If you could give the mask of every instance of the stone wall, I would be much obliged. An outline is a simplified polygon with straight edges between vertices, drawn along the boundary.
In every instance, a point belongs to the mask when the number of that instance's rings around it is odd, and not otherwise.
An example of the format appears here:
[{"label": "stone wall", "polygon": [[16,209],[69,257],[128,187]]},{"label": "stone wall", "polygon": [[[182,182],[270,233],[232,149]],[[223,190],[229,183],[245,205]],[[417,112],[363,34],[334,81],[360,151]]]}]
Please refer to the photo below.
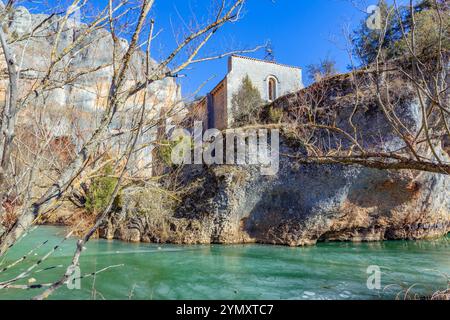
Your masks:
[{"label": "stone wall", "polygon": [[229,114],[227,106],[227,93],[228,89],[227,87],[228,81],[226,77],[211,93],[211,97],[210,97],[213,108],[213,114],[212,116],[214,120],[214,128],[221,130],[228,128],[228,114]]}]

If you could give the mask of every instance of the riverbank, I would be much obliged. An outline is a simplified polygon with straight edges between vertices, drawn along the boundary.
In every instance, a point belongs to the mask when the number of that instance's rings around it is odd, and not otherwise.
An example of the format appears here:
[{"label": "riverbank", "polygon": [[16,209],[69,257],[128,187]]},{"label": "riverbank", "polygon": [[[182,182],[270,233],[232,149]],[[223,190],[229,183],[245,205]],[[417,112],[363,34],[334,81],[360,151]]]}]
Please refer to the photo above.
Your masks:
[{"label": "riverbank", "polygon": [[[445,289],[447,284],[442,274],[450,274],[450,238],[443,239],[428,241],[391,241],[375,243],[319,243],[315,246],[298,248],[257,245],[204,245],[190,246],[160,245],[101,240],[91,240],[81,258],[81,274],[90,273],[109,266],[124,264],[123,267],[111,269],[92,278],[82,279],[80,291],[63,288],[54,295],[52,299],[229,299],[381,299],[402,299],[406,290],[415,284],[410,293],[428,297],[436,291]],[[21,267],[31,264],[62,240],[65,234],[65,229],[52,227],[39,227],[8,253],[6,264],[21,256],[40,243],[50,241]],[[64,272],[62,266],[69,262],[75,246],[75,239],[68,239],[52,257],[41,266],[40,270],[55,266],[57,268],[31,275],[39,282],[53,281]],[[381,290],[368,290],[367,285],[367,268],[373,265],[381,266]],[[0,299],[26,299],[36,295],[36,291],[7,290],[1,292]],[[12,276],[13,272],[1,273],[2,279]]]}]

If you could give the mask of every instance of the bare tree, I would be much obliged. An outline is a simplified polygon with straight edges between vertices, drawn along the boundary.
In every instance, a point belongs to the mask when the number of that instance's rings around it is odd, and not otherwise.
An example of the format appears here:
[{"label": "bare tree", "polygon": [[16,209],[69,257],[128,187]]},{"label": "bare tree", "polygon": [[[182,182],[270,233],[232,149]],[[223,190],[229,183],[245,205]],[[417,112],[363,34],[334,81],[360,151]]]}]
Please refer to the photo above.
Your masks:
[{"label": "bare tree", "polygon": [[[337,163],[347,165],[355,164],[378,169],[407,169],[446,174],[450,174],[450,160],[448,152],[450,110],[449,103],[449,35],[448,28],[450,19],[448,3],[435,0],[429,10],[417,14],[415,3],[411,0],[408,6],[408,28],[396,1],[390,9],[379,34],[377,53],[374,62],[349,74],[333,76],[317,83],[302,92],[287,97],[278,102],[278,106],[287,110],[283,125],[304,145],[305,153],[290,155],[305,163],[319,163],[324,164]],[[407,51],[400,56],[389,59],[383,54],[386,31],[392,18],[398,20],[402,35],[397,46],[401,45]],[[425,29],[417,27],[425,20],[429,24]]]},{"label": "bare tree", "polygon": [[[193,28],[188,28],[176,45],[175,49],[164,59],[157,63],[151,60],[151,44],[158,35],[154,30],[156,22],[152,14],[155,0],[109,0],[107,5],[77,27],[73,41],[64,46],[64,39],[73,24],[73,16],[90,5],[88,0],[73,0],[72,4],[60,12],[49,15],[34,25],[31,31],[19,36],[7,32],[8,28],[0,28],[0,41],[7,68],[7,95],[2,109],[0,151],[0,184],[1,202],[0,223],[7,216],[6,203],[11,190],[16,190],[16,197],[21,199],[15,209],[15,216],[0,234],[0,256],[4,255],[30,228],[35,222],[56,210],[64,199],[72,195],[75,187],[105,164],[104,154],[116,154],[110,161],[116,173],[116,184],[107,206],[96,218],[93,225],[79,242],[71,265],[61,280],[49,286],[47,291],[37,298],[45,298],[67,281],[78,261],[84,245],[103,222],[111,208],[115,197],[123,184],[133,180],[131,159],[153,142],[142,138],[153,129],[181,112],[179,102],[163,110],[155,110],[153,98],[149,94],[149,88],[165,80],[178,77],[180,72],[193,64],[225,56],[234,52],[202,57],[199,53],[222,26],[239,20],[245,0],[222,0],[217,2],[210,20]],[[63,160],[50,151],[55,147],[55,133],[40,121],[36,121],[35,134],[17,136],[18,115],[28,113],[28,119],[39,118],[35,106],[38,100],[45,106],[45,99],[52,91],[69,86],[76,87],[85,77],[95,77],[104,69],[112,70],[112,76],[108,81],[107,88],[96,95],[102,114],[95,127],[86,134],[79,128],[73,128],[79,146],[75,150],[69,141],[58,139],[58,146],[67,151]],[[17,53],[30,49],[26,44],[36,38],[49,36],[54,39],[45,67],[38,70],[23,70]],[[113,44],[112,61],[83,68],[73,68],[72,61],[87,48],[95,45],[100,38],[108,38]],[[13,0],[0,5],[0,17],[3,24],[8,25],[12,11],[17,10]],[[46,183],[42,182],[39,170],[43,163],[51,168],[52,173]],[[121,116],[128,117],[132,125],[118,127],[114,125]],[[24,276],[19,277],[0,283],[0,288],[11,287]],[[106,142],[122,138],[123,147],[118,150]],[[145,61],[143,70],[134,71],[136,59]],[[25,142],[28,138],[38,143],[31,148],[24,150]],[[126,47],[121,37],[125,36],[130,39]],[[76,110],[74,117],[82,116],[82,110]],[[21,163],[20,173],[12,164]],[[135,20],[130,23],[129,16]],[[93,170],[87,175],[88,168]],[[18,151],[12,156],[14,150]]]},{"label": "bare tree", "polygon": [[320,62],[316,64],[311,64],[307,66],[307,70],[308,76],[312,81],[320,81],[323,79],[331,76],[337,74],[336,62],[330,58],[328,56],[327,58],[320,60]]}]

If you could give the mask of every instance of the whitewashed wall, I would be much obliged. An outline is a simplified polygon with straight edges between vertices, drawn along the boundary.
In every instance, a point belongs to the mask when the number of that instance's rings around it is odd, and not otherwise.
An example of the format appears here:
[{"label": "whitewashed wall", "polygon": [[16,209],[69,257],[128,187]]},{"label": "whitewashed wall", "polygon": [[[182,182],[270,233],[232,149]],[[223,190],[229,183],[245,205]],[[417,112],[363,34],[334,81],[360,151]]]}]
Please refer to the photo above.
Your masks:
[{"label": "whitewashed wall", "polygon": [[232,105],[231,101],[234,94],[238,91],[244,77],[248,74],[253,84],[260,92],[262,97],[265,101],[269,101],[268,90],[268,81],[269,77],[274,77],[277,81],[277,97],[279,97],[303,89],[302,72],[301,68],[283,65],[266,61],[258,60],[245,57],[233,56],[229,58],[229,72],[227,78],[227,97],[228,119],[228,125],[231,125],[233,121],[232,116]]}]

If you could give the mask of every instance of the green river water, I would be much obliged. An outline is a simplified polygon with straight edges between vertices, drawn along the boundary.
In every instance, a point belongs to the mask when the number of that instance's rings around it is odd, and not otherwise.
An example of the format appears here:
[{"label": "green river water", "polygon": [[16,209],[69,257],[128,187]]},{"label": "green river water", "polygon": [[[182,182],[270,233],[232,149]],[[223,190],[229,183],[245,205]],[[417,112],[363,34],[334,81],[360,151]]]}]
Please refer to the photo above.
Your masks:
[{"label": "green river water", "polygon": [[[81,281],[81,289],[70,290],[64,287],[52,295],[53,299],[240,299],[392,299],[405,288],[413,286],[412,291],[424,295],[447,287],[447,280],[442,274],[450,274],[450,238],[431,241],[394,241],[379,243],[321,243],[316,246],[301,248],[256,245],[208,246],[184,246],[122,243],[118,241],[94,240],[89,243],[81,259],[81,273],[86,274],[110,266],[124,264],[124,266],[112,269]],[[30,266],[62,240],[65,234],[65,229],[54,227],[40,227],[33,231],[9,252],[5,260],[0,261],[0,270],[46,240],[50,241],[22,263],[6,272],[0,272],[0,282],[12,278]],[[44,283],[56,280],[66,270],[62,267],[70,261],[76,240],[70,239],[53,255],[35,270],[31,277],[36,279],[37,283]],[[367,285],[367,268],[372,265],[379,265],[382,271],[381,280],[382,290],[368,290]],[[39,293],[37,289],[26,290],[9,289],[0,291],[0,299],[28,299]]]}]

